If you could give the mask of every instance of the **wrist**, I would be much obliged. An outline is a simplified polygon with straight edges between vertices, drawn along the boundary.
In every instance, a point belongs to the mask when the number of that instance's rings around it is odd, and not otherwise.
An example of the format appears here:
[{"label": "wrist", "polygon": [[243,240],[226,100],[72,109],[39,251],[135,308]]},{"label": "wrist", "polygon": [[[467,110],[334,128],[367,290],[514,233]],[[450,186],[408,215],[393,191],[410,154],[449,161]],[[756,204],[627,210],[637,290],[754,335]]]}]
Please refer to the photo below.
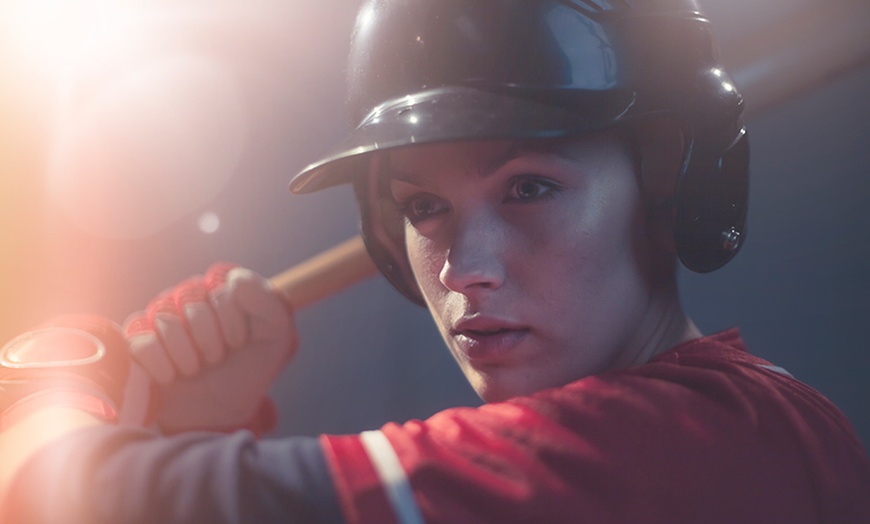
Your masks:
[{"label": "wrist", "polygon": [[278,424],[278,415],[277,408],[273,400],[267,395],[260,403],[255,413],[246,419],[234,424],[213,426],[201,424],[193,426],[188,426],[177,427],[171,424],[166,424],[157,419],[157,425],[162,434],[169,436],[190,431],[206,431],[220,433],[231,433],[241,430],[247,430],[254,434],[258,439],[275,430]]},{"label": "wrist", "polygon": [[[8,494],[15,479],[30,460],[44,448],[76,431],[101,424],[101,420],[80,409],[54,405],[49,405],[25,414],[10,427],[0,432],[0,513],[7,507],[4,499]],[[57,464],[62,471],[63,465]],[[1,515],[0,520],[6,522]]]},{"label": "wrist", "polygon": [[100,317],[80,315],[76,316],[58,317],[54,322],[15,338],[0,349],[0,428],[4,428],[27,414],[51,405],[75,408],[89,412],[104,420],[116,421],[118,408],[122,404],[130,366],[126,341],[114,323]]},{"label": "wrist", "polygon": [[38,391],[16,401],[0,414],[0,432],[4,431],[32,415],[50,408],[63,408],[74,409],[88,414],[103,422],[113,423],[118,420],[118,409],[111,400],[96,389],[90,391],[76,388],[56,387]]}]

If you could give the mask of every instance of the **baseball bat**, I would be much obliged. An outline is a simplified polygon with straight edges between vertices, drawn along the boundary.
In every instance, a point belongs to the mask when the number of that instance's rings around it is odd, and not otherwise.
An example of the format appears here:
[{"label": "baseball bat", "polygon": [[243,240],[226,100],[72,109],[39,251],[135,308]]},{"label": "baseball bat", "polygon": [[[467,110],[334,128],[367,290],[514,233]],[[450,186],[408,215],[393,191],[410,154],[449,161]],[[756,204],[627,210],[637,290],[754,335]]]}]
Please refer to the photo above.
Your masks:
[{"label": "baseball bat", "polygon": [[295,309],[300,309],[343,290],[376,273],[377,269],[367,252],[361,237],[356,236],[270,278],[271,285],[285,296]]}]

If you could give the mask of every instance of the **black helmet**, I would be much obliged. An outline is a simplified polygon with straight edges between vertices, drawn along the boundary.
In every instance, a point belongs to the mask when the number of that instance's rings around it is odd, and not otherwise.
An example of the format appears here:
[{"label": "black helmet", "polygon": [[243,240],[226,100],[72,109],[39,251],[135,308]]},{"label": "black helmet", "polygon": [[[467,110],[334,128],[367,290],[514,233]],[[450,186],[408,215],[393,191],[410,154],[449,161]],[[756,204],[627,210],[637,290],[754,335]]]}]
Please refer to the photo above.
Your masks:
[{"label": "black helmet", "polygon": [[658,116],[672,116],[681,123],[686,140],[685,155],[674,202],[676,243],[679,259],[692,271],[707,272],[721,267],[738,252],[744,232],[748,190],[748,145],[742,119],[742,100],[720,63],[709,21],[702,15],[696,0],[369,0],[358,14],[348,66],[349,109],[356,127],[334,154],[307,167],[291,181],[292,192],[308,192],[340,183],[353,182],[360,205],[363,234],[372,257],[390,281],[411,300],[423,303],[405,256],[402,223],[392,206],[384,201],[383,177],[368,175],[379,168],[368,153],[415,144],[474,139],[528,139],[572,136]]}]

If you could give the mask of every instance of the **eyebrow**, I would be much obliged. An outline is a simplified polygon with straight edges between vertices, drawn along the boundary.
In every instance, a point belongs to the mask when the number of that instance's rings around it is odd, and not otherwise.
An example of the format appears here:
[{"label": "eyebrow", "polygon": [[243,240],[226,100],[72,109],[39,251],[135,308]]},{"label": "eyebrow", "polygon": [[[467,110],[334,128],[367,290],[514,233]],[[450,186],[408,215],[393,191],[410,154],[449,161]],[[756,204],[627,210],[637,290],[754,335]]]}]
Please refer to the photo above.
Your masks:
[{"label": "eyebrow", "polygon": [[502,154],[498,155],[491,161],[486,163],[478,168],[477,172],[479,176],[484,177],[495,172],[503,166],[515,159],[520,157],[537,154],[553,154],[561,156],[557,151],[561,143],[560,141],[548,140],[518,140],[511,143]]},{"label": "eyebrow", "polygon": [[418,173],[412,173],[404,171],[399,171],[391,168],[389,173],[388,182],[398,181],[418,186],[422,186],[422,180],[426,178],[425,176]]},{"label": "eyebrow", "polygon": [[[503,166],[515,159],[523,156],[537,154],[549,154],[563,156],[558,151],[562,142],[558,140],[518,140],[510,143],[504,150],[488,161],[480,162],[475,171],[478,176],[485,177],[497,171]],[[420,186],[427,177],[423,174],[398,170],[390,168],[390,179]]]}]

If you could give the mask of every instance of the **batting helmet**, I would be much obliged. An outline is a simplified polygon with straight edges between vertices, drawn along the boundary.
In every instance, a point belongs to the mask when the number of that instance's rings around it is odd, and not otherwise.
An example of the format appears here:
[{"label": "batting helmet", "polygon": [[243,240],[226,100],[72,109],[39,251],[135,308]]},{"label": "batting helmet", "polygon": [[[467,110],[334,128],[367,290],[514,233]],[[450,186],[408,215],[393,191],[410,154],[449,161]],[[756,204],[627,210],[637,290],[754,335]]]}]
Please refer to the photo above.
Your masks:
[{"label": "batting helmet", "polygon": [[737,253],[744,235],[748,193],[748,144],[742,118],[743,101],[720,63],[710,22],[701,12],[696,0],[369,0],[359,13],[353,37],[348,69],[349,109],[356,126],[335,153],[307,167],[290,182],[293,192],[308,192],[343,182],[353,182],[360,206],[363,236],[375,262],[391,282],[410,299],[423,303],[405,256],[403,225],[392,204],[384,203],[383,177],[369,176],[374,164],[370,153],[415,144],[478,139],[532,139],[578,135],[657,116],[675,117],[681,124],[685,138],[684,157],[673,203],[675,244],[680,261],[692,271],[707,272],[721,267]]}]

